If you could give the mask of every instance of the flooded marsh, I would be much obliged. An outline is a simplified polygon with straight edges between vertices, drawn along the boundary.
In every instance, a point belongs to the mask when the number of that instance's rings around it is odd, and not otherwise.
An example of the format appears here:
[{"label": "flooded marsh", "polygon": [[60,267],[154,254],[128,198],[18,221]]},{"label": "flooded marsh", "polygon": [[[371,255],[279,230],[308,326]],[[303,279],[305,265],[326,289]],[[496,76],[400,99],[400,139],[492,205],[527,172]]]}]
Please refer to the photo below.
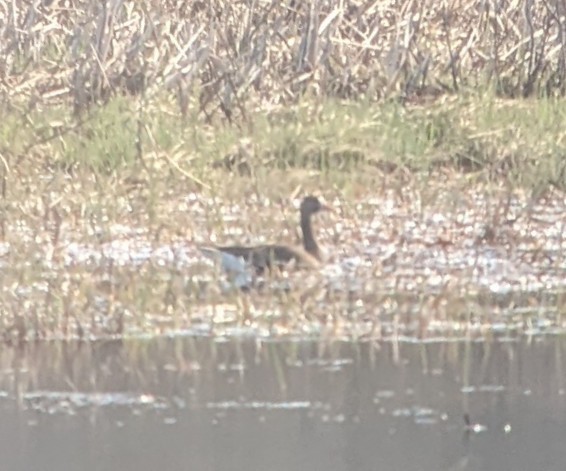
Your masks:
[{"label": "flooded marsh", "polygon": [[244,264],[236,276],[198,250],[202,244],[260,244],[270,242],[297,243],[299,198],[279,202],[251,195],[235,204],[196,193],[180,193],[165,208],[156,222],[144,222],[144,211],[132,201],[131,216],[109,218],[104,211],[97,217],[74,220],[49,214],[39,230],[29,224],[35,219],[6,220],[4,224],[8,236],[0,245],[0,266],[4,277],[0,290],[5,340],[127,337],[182,334],[247,335],[276,338],[290,336],[385,339],[394,337],[421,338],[481,337],[503,331],[513,334],[563,333],[566,262],[563,239],[566,198],[560,193],[550,191],[536,202],[523,192],[479,184],[453,190],[448,181],[431,189],[417,186],[404,188],[403,194],[387,186],[346,200],[337,193],[323,195],[335,212],[314,216],[315,231],[326,261],[316,270],[293,268],[258,275]]},{"label": "flooded marsh", "polygon": [[566,219],[564,16],[556,2],[421,2],[411,0],[295,2],[101,1],[0,2],[0,244],[0,468],[12,470],[252,470],[563,471],[566,467],[566,369],[566,266],[563,236]]}]

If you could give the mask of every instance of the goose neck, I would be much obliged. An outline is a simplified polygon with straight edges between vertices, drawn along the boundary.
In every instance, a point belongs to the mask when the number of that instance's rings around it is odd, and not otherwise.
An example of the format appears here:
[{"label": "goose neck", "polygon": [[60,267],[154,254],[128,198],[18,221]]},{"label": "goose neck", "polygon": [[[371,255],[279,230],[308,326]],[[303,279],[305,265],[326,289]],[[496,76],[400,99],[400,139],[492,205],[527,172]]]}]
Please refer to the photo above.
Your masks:
[{"label": "goose neck", "polygon": [[302,232],[304,249],[309,253],[313,255],[318,258],[319,252],[318,245],[314,237],[312,226],[311,215],[303,213],[301,216],[300,224]]}]

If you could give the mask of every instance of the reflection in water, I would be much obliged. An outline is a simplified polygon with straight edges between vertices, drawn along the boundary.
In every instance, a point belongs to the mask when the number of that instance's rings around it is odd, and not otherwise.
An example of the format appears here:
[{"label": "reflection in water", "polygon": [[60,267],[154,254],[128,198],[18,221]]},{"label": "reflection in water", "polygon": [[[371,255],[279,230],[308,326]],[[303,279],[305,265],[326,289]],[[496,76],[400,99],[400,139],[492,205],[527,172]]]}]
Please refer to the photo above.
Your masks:
[{"label": "reflection in water", "polygon": [[3,348],[0,352],[0,451],[4,469],[104,470],[216,469],[435,470],[565,470],[566,391],[564,360],[566,341],[547,337],[526,342],[504,339],[473,343],[385,344],[334,342],[262,342],[254,340],[224,341],[207,338],[168,339],[81,344],[59,343],[29,345],[24,349]]}]

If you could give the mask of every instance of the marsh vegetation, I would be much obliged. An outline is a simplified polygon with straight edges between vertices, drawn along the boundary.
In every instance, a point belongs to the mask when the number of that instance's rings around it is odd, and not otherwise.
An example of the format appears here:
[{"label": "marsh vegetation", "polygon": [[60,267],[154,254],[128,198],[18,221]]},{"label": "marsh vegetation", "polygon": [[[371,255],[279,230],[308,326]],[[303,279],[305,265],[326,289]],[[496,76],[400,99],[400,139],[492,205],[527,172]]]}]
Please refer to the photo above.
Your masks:
[{"label": "marsh vegetation", "polygon": [[[24,0],[0,3],[0,430],[0,454],[8,469],[376,469],[539,469],[562,471],[565,399],[566,267],[564,232],[566,221],[566,9],[562,1],[391,0],[235,1],[207,0]],[[307,252],[317,260],[313,270],[290,265],[280,270],[248,270],[238,257],[226,261],[202,247],[296,246],[304,230]],[[313,195],[333,209],[313,216],[317,246],[298,207],[306,195]]]},{"label": "marsh vegetation", "polygon": [[[301,2],[96,2],[74,0],[66,2],[9,2],[0,6],[1,57],[0,84],[0,319],[2,339],[11,342],[48,338],[90,338],[188,333],[367,338],[478,336],[497,330],[535,333],[564,331],[564,208],[566,136],[564,18],[561,2],[515,2],[495,5],[490,2]],[[230,279],[196,250],[198,244],[293,242],[297,239],[296,209],[302,195],[319,194],[336,210],[316,223],[329,260],[322,270],[280,273],[261,280],[261,288],[243,292],[230,286]]]}]

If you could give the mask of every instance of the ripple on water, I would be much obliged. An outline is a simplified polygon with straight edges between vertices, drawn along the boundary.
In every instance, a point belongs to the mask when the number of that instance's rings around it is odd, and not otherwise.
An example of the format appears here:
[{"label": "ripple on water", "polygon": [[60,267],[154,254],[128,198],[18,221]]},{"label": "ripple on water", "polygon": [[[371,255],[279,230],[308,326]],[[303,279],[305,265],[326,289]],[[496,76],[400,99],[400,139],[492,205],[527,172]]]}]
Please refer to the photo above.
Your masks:
[{"label": "ripple on water", "polygon": [[161,409],[166,407],[167,405],[165,400],[149,394],[139,394],[119,392],[109,393],[94,392],[92,393],[70,392],[50,391],[35,391],[23,394],[23,400],[31,410],[51,414],[76,414],[78,410],[86,408],[115,406],[124,407],[142,407],[146,409]]}]

